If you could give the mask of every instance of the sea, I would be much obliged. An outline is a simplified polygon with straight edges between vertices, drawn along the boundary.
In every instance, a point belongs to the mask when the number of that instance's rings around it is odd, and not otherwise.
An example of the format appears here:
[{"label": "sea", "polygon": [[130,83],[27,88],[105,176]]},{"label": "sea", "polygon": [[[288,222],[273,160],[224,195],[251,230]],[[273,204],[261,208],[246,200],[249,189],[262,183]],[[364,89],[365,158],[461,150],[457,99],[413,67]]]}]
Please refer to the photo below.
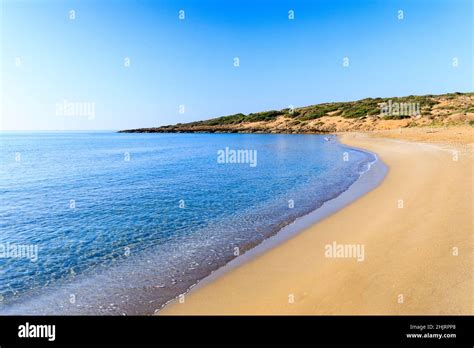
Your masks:
[{"label": "sea", "polygon": [[343,193],[371,168],[378,159],[375,154],[342,145],[334,135],[260,134],[137,134],[111,132],[1,132],[0,141],[0,314],[142,315],[153,314],[169,301],[184,293],[212,273],[278,233],[285,227]]}]

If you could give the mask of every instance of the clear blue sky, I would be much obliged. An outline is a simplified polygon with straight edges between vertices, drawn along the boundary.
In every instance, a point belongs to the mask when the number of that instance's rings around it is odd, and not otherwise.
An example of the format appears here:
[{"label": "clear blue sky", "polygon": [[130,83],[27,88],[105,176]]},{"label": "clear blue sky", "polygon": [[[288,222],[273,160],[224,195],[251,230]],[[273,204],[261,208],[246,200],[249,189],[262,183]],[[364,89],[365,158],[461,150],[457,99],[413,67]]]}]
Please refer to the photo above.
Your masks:
[{"label": "clear blue sky", "polygon": [[[458,91],[473,91],[473,9],[471,0],[399,0],[319,1],[284,0],[280,1],[238,0],[84,1],[2,0],[1,36],[2,130],[93,130],[135,128],[192,121],[241,112],[245,113],[325,102],[354,100],[369,97],[385,97],[415,94],[434,94]],[[58,115],[56,105],[64,102],[95,103],[95,117]],[[240,68],[233,67],[233,57],[240,57]],[[75,10],[76,20],[69,20],[69,10]],[[288,20],[288,10],[294,10],[295,20]],[[185,10],[185,20],[178,19],[179,10]],[[349,57],[349,67],[343,67],[343,57]],[[404,12],[404,20],[397,19],[399,9]],[[130,58],[130,67],[124,67],[125,56]],[[453,58],[458,58],[459,67],[453,67]],[[184,105],[184,115],[179,112],[179,105]]]}]

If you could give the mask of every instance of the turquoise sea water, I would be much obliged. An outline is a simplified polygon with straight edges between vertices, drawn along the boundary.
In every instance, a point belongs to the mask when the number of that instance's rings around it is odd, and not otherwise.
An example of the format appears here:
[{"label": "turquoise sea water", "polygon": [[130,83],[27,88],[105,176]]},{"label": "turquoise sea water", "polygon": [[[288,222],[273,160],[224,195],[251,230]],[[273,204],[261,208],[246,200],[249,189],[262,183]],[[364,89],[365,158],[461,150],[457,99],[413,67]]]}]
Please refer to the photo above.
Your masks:
[{"label": "turquoise sea water", "polygon": [[[343,146],[333,137],[310,135],[203,134],[121,134],[109,132],[79,133],[32,133],[0,133],[0,313],[141,314],[150,313],[238,255],[253,247],[299,217],[314,210],[346,190],[375,159],[374,155]],[[256,166],[245,163],[218,163],[218,151],[226,149],[256,151]],[[8,255],[5,250],[21,246],[37,247],[37,258]]]}]

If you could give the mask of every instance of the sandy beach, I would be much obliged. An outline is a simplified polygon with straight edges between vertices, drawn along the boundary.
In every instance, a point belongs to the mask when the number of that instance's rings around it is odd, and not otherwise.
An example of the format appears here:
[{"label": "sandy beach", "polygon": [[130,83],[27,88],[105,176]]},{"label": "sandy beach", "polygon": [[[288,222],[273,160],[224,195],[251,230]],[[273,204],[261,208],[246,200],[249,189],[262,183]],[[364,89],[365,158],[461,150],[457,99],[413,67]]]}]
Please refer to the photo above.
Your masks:
[{"label": "sandy beach", "polygon": [[[168,315],[222,314],[226,315],[265,314],[473,314],[473,240],[472,127],[462,129],[463,136],[455,136],[460,130],[426,129],[372,133],[346,133],[339,136],[344,144],[369,150],[377,154],[390,169],[381,185],[348,206],[306,229],[281,244],[190,291],[182,301],[173,301],[158,313]],[[363,259],[352,257],[327,257],[327,245],[362,245],[364,252]],[[436,144],[427,144],[425,140],[431,138],[431,133],[436,133]]]}]

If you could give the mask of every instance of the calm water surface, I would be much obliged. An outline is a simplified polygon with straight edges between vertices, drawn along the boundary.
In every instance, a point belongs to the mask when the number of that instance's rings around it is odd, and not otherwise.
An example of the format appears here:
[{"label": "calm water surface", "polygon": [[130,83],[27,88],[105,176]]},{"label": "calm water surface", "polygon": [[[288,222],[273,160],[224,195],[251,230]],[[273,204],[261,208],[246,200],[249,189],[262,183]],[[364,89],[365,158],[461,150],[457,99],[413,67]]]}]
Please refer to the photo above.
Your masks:
[{"label": "calm water surface", "polygon": [[[324,136],[311,135],[199,134],[125,134],[124,133],[0,133],[0,252],[15,246],[25,245],[38,247],[37,258],[4,256],[0,258],[0,313],[147,314],[184,291],[211,272],[270,236],[298,217],[308,213],[347,189],[375,159],[374,155],[345,147],[334,140],[326,141]],[[217,152],[226,148],[237,150],[257,150],[257,165],[253,167],[249,164],[217,163]]]}]

